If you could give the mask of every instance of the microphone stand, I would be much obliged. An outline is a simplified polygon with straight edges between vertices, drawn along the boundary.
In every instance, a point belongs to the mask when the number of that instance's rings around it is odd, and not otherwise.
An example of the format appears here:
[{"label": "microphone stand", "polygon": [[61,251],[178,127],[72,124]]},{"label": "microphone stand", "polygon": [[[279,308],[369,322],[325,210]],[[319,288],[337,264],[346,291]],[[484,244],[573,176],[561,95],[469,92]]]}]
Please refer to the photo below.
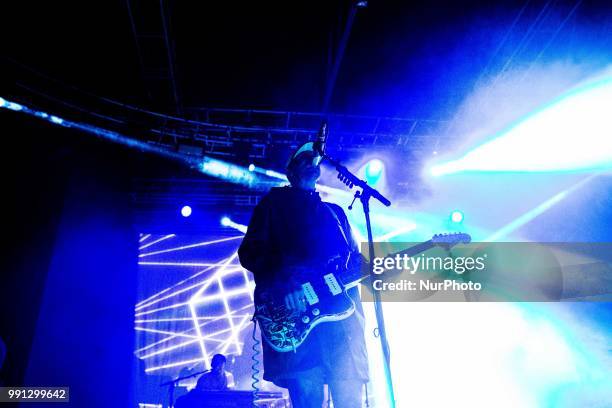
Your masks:
[{"label": "microphone stand", "polygon": [[[374,188],[368,185],[366,181],[360,179],[339,162],[328,156],[323,154],[323,159],[328,161],[334,166],[338,173],[338,178],[351,189],[355,186],[362,189],[355,192],[353,201],[349,207],[351,209],[356,199],[360,199],[364,213],[366,224],[368,241],[369,259],[370,285],[374,280],[376,276],[373,271],[374,247],[373,238],[371,226],[369,202],[372,197],[376,199],[386,206],[390,206],[391,202]],[[375,312],[378,328],[378,333],[384,358],[384,364],[385,377],[387,384],[387,390],[390,401],[391,407],[395,408],[395,400],[390,365],[390,350],[386,334],[381,298],[380,293],[372,288]]]},{"label": "microphone stand", "polygon": [[196,373],[174,379],[160,384],[160,387],[169,386],[168,393],[168,408],[172,408],[174,405],[174,392],[177,383],[183,380],[187,379],[206,373],[210,372],[212,370],[204,370]]}]

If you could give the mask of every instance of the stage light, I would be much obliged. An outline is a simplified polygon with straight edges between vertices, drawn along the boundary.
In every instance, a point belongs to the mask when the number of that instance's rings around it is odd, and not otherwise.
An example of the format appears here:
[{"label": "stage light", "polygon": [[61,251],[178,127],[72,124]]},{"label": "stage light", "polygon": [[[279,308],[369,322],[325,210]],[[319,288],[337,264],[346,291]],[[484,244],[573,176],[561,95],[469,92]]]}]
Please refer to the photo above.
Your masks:
[{"label": "stage light", "polygon": [[464,219],[464,215],[461,211],[455,210],[456,211],[452,211],[450,215],[451,222],[458,224],[458,223],[462,223]]},{"label": "stage light", "polygon": [[221,225],[225,226],[226,227],[230,227],[235,229],[243,233],[246,233],[248,227],[247,226],[242,224],[236,223],[230,219],[231,218],[224,216],[221,220]]},{"label": "stage light", "polygon": [[378,159],[372,159],[366,164],[365,169],[365,175],[367,183],[372,186],[376,184],[379,180],[382,174],[384,167],[384,165],[382,161]]},{"label": "stage light", "polygon": [[23,108],[23,106],[17,103],[6,100],[2,98],[0,98],[0,107],[2,107],[15,111],[21,111]]},{"label": "stage light", "polygon": [[250,164],[248,168],[249,171],[252,172],[254,171],[256,167],[255,166],[254,164]]},{"label": "stage light", "polygon": [[264,174],[270,177],[275,178],[286,181],[288,180],[286,176],[286,175],[283,174],[275,171],[273,170],[265,170]]},{"label": "stage light", "polygon": [[192,213],[192,209],[190,206],[186,205],[182,207],[181,212],[182,216],[185,217],[189,217]]},{"label": "stage light", "polygon": [[206,157],[202,160],[201,169],[202,172],[211,176],[223,179],[229,182],[251,185],[255,181],[255,177],[249,169],[216,159]]},{"label": "stage light", "polygon": [[563,95],[546,106],[499,133],[495,138],[471,150],[461,158],[432,166],[429,170],[432,177],[467,171],[490,172],[563,172],[608,169],[612,167],[612,117],[609,113],[609,108],[612,104],[612,77],[606,77],[581,86]]},{"label": "stage light", "polygon": [[[385,306],[385,314],[389,321],[401,321],[403,315],[413,316],[412,327],[420,327],[416,331],[402,325],[389,325],[389,343],[393,354],[394,387],[398,406],[456,406],[458,401],[469,401],[473,407],[559,406],[559,391],[601,384],[610,376],[601,372],[601,363],[587,366],[589,351],[585,350],[587,344],[581,343],[571,336],[551,311],[552,307],[517,303],[486,303],[406,302],[388,302]],[[373,397],[383,397],[385,393],[381,364],[382,354],[377,348],[376,339],[366,336],[373,380],[371,389]],[[436,361],[443,361],[446,369],[441,371],[432,361],[429,353],[414,353],[415,349],[436,351]],[[367,322],[373,322],[374,312],[371,303],[363,302]],[[437,381],[442,381],[449,386],[448,393],[438,393]],[[587,406],[573,403],[569,394],[563,406]],[[469,387],[479,383],[479,393],[472,393]],[[449,337],[453,337],[453,348],[446,347]],[[401,370],[407,364],[411,364],[414,370]],[[410,347],[406,347],[406,338],[410,338]],[[494,370],[498,375],[490,375]],[[504,395],[503,401],[498,397]]]}]

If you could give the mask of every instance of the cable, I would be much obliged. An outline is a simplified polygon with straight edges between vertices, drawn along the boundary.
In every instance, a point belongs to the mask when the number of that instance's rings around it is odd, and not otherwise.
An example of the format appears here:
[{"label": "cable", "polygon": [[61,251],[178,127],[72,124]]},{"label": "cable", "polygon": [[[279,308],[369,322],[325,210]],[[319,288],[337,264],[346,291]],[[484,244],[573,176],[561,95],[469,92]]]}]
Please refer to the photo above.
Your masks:
[{"label": "cable", "polygon": [[253,408],[258,406],[254,403],[258,398],[259,390],[258,384],[260,381],[258,377],[260,371],[258,367],[260,363],[258,357],[261,353],[259,349],[259,345],[261,344],[256,335],[257,325],[257,321],[254,315],[252,319],[253,327],[252,338],[254,342],[252,348],[253,353],[251,357],[253,363],[251,367],[252,371],[251,379],[253,380],[251,385],[253,390],[252,392],[253,396]]}]

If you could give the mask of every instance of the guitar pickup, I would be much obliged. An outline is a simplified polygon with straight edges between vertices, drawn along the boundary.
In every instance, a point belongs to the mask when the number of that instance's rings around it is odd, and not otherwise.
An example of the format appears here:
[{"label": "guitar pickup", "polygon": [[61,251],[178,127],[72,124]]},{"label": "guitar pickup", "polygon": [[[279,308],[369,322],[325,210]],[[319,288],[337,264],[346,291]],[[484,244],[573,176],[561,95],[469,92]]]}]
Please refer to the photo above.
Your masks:
[{"label": "guitar pickup", "polygon": [[308,304],[311,305],[315,304],[319,302],[319,299],[312,285],[308,282],[303,284],[302,285],[302,289],[305,297]]},{"label": "guitar pickup", "polygon": [[340,284],[334,275],[335,274],[329,273],[331,274],[324,275],[324,279],[332,295],[336,295],[341,294],[343,290]]}]

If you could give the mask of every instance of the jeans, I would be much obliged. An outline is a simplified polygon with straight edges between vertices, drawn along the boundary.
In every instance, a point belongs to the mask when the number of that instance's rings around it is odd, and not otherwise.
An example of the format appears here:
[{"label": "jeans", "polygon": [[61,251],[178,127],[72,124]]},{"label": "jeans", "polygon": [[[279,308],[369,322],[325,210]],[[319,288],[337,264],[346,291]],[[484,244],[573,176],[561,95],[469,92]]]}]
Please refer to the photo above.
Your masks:
[{"label": "jeans", "polygon": [[[324,379],[320,377],[304,378],[291,380],[287,386],[291,399],[293,408],[322,408],[324,397]],[[362,408],[362,389],[364,384],[362,380],[331,380],[328,385],[335,408]]]}]

